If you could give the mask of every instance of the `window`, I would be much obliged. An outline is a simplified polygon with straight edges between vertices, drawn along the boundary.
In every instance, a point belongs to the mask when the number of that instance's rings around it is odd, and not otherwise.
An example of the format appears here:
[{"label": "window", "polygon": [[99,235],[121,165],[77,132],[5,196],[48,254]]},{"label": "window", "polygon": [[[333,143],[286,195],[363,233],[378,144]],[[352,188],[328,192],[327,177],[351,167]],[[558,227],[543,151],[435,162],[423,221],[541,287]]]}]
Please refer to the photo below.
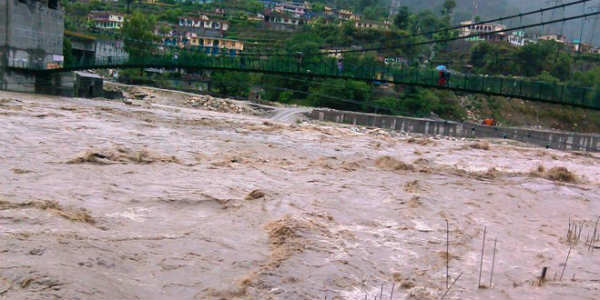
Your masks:
[{"label": "window", "polygon": [[58,0],[48,0],[48,7],[51,9],[57,9],[58,5]]}]

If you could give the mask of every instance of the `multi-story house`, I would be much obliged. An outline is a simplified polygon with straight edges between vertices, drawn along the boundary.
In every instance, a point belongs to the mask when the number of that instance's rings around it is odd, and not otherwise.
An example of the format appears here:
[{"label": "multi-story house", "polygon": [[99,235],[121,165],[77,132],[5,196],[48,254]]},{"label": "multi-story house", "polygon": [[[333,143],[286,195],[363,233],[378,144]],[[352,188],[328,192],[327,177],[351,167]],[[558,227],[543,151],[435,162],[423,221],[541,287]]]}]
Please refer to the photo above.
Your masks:
[{"label": "multi-story house", "polygon": [[527,39],[524,31],[515,31],[508,35],[507,38],[508,43],[516,47],[521,47],[527,44],[534,42],[533,40]]},{"label": "multi-story house", "polygon": [[163,44],[168,47],[174,47],[200,51],[212,55],[217,55],[221,54],[226,55],[236,55],[240,53],[244,50],[244,42],[242,41],[217,37],[205,36],[201,36],[194,32],[180,32],[172,31],[163,38]]},{"label": "multi-story house", "polygon": [[566,42],[566,36],[559,34],[549,34],[547,35],[543,35],[538,37],[537,40],[551,40],[560,43],[565,44]]},{"label": "multi-story house", "polygon": [[274,9],[276,11],[282,13],[286,13],[291,15],[297,18],[299,18],[305,15],[307,10],[306,6],[302,3],[286,2],[280,2],[275,4]]},{"label": "multi-story house", "polygon": [[180,17],[178,23],[180,27],[192,28],[210,30],[214,30],[227,31],[229,28],[229,23],[226,21],[218,20],[214,20],[209,17],[205,15],[194,17]]},{"label": "multi-story house", "polygon": [[390,29],[390,25],[389,21],[379,22],[375,21],[363,20],[359,20],[354,22],[356,28],[361,29],[383,30],[388,30]]},{"label": "multi-story house", "polygon": [[267,26],[272,29],[279,30],[286,30],[295,29],[299,25],[305,24],[305,19],[301,18],[282,13],[272,10],[266,9],[264,16],[264,21]]},{"label": "multi-story house", "polygon": [[116,30],[122,28],[125,20],[124,14],[107,11],[91,11],[88,16],[88,20],[92,23],[95,28],[109,30]]},{"label": "multi-story house", "polygon": [[355,14],[350,10],[346,10],[342,9],[337,12],[338,19],[353,21],[358,21],[361,19],[360,15]]},{"label": "multi-story house", "polygon": [[465,21],[460,23],[461,26],[463,26],[459,34],[460,37],[468,37],[467,40],[480,40],[501,41],[506,40],[506,32],[497,32],[506,29],[505,25],[493,23],[477,24],[472,21]]},{"label": "multi-story house", "polygon": [[579,41],[581,40],[575,39],[577,40],[574,40],[570,43],[568,43],[569,49],[570,51],[580,53],[593,53],[593,46],[590,44]]}]

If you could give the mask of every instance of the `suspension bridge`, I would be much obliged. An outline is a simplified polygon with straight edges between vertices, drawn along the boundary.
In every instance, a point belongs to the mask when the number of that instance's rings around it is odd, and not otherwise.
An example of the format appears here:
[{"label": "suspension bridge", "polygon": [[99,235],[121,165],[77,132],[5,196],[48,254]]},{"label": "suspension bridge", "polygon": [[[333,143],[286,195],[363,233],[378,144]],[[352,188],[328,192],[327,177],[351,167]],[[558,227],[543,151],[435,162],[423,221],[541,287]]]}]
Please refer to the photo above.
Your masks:
[{"label": "suspension bridge", "polygon": [[592,88],[577,87],[561,84],[533,81],[521,78],[485,76],[474,74],[465,74],[459,73],[451,74],[448,80],[440,84],[438,71],[431,69],[409,68],[400,68],[382,64],[360,64],[346,65],[340,68],[335,59],[325,57],[305,62],[293,58],[279,57],[273,57],[266,59],[259,57],[251,57],[209,56],[203,55],[179,57],[178,56],[161,56],[131,57],[108,57],[102,60],[96,60],[89,62],[77,63],[54,69],[42,69],[30,64],[11,65],[11,68],[23,69],[40,74],[93,69],[143,68],[190,69],[215,70],[285,75],[299,77],[345,79],[373,82],[378,82],[408,85],[470,93],[476,93],[561,104],[594,109],[600,109],[600,92]]},{"label": "suspension bridge", "polygon": [[[124,57],[107,57],[83,61],[78,61],[55,68],[47,68],[43,65],[34,62],[8,61],[8,68],[41,75],[80,70],[100,69],[149,68],[206,70],[213,70],[258,73],[310,78],[330,78],[399,84],[404,85],[515,98],[559,104],[592,109],[600,109],[600,90],[596,87],[581,87],[558,83],[541,82],[526,78],[469,74],[454,72],[445,80],[440,80],[439,72],[434,69],[387,65],[376,61],[349,63],[340,66],[339,62],[324,52],[300,56],[288,53],[247,53],[235,56],[219,55],[208,55],[199,51],[187,50],[181,53],[153,51],[153,55]],[[398,41],[393,46],[346,50],[340,50],[334,54],[388,50],[450,42],[479,36],[480,34],[463,36],[452,36],[442,39],[413,42]],[[503,33],[565,22],[573,20],[584,19],[600,15],[600,10],[589,13],[531,24],[501,29],[486,34]],[[474,24],[483,24],[493,21],[517,18],[556,9],[587,2],[590,0],[579,0],[571,3],[560,4],[530,12],[480,22]],[[455,30],[465,26],[457,26],[423,34],[436,33]],[[155,47],[159,49],[165,45],[139,45],[143,47]]]}]

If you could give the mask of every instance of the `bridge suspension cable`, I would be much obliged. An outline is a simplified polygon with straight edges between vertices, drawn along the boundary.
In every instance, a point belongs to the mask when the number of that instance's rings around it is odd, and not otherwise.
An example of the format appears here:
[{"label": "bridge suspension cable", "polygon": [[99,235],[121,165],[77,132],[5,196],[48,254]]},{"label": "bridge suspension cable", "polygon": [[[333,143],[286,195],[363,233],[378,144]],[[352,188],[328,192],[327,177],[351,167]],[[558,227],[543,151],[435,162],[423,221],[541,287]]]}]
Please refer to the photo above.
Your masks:
[{"label": "bridge suspension cable", "polygon": [[[430,40],[421,42],[406,43],[394,46],[359,49],[343,50],[332,51],[327,53],[310,54],[305,56],[317,56],[335,54],[351,53],[376,51],[397,49],[416,46],[448,42],[467,39],[484,35],[479,33],[458,37],[456,37],[441,39]],[[487,35],[502,33],[518,30],[525,29],[547,25],[556,23],[585,18],[593,16],[600,15],[600,11],[583,14],[560,19],[513,27],[484,33]]]},{"label": "bridge suspension cable", "polygon": [[527,16],[545,12],[548,11],[580,4],[588,2],[593,0],[579,0],[573,2],[562,4],[536,10],[498,18],[481,21],[466,25],[461,25],[450,27],[440,29],[432,31],[422,33],[414,34],[411,36],[429,35],[437,33],[466,28],[470,26],[481,25],[507,20],[519,17],[520,18]]},{"label": "bridge suspension cable", "polygon": [[[438,29],[433,31],[414,33],[403,38],[417,37],[422,36],[429,36],[433,34],[466,28],[471,26],[482,25],[517,18],[522,18],[526,16],[542,13],[542,14],[547,11],[553,11],[557,9],[564,9],[564,8],[580,4],[584,4],[593,0],[578,0],[572,2],[561,4],[535,10],[517,14],[487,20],[481,21],[466,25],[460,25]],[[545,22],[541,21],[538,26],[544,26]],[[336,48],[332,47],[323,48],[320,49]],[[356,52],[360,52],[358,49]]]},{"label": "bridge suspension cable", "polygon": [[[416,33],[403,37],[404,39],[412,37],[424,36],[444,32],[465,28],[470,26],[479,25],[501,21],[541,13],[552,10],[565,8],[574,5],[583,4],[593,0],[579,0],[568,3],[562,4],[518,14],[482,21],[466,25],[462,25],[444,28],[428,32]],[[315,54],[309,54],[306,56],[311,56],[335,54],[358,52],[366,52],[384,50],[391,50],[406,47],[416,46],[439,43],[471,38],[480,36],[482,34],[472,34],[466,36],[410,43],[406,43],[395,46],[376,47],[360,49],[342,50],[334,50],[330,52]],[[524,25],[486,33],[491,34],[507,32],[516,30],[548,25],[566,21],[598,15],[598,11],[587,14],[584,14],[567,18],[536,23],[528,25]],[[275,53],[279,50],[270,49],[270,51],[250,52],[240,53],[239,56],[295,56],[298,54],[284,53]],[[152,45],[162,46],[165,47],[166,45],[136,40],[137,39],[122,38],[125,40]],[[337,47],[328,47],[332,49]]]}]

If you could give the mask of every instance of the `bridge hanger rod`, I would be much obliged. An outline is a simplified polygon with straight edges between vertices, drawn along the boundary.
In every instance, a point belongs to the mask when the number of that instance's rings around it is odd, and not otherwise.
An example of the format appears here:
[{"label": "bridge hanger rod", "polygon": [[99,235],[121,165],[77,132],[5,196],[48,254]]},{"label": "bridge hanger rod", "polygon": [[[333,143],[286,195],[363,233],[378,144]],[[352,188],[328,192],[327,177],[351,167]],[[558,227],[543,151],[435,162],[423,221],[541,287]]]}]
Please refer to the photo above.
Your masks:
[{"label": "bridge hanger rod", "polygon": [[[365,52],[383,50],[387,50],[403,48],[407,47],[416,46],[439,43],[447,42],[466,39],[483,35],[483,34],[478,33],[467,35],[467,36],[433,40],[411,43],[406,43],[396,46],[371,48],[351,50],[344,50],[334,51],[330,53],[322,53],[310,55],[305,56],[314,56],[346,53]],[[508,32],[518,30],[531,28],[536,27],[578,19],[585,18],[593,16],[600,15],[600,11],[591,13],[583,14],[565,18],[543,22],[520,26],[508,28],[500,30],[488,32],[485,35]]]},{"label": "bridge hanger rod", "polygon": [[416,34],[411,35],[413,36],[426,35],[437,33],[465,28],[470,26],[487,24],[502,21],[519,17],[520,18],[525,16],[532,15],[545,12],[545,11],[554,10],[559,8],[563,8],[592,1],[593,0],[579,0],[573,2],[562,4],[540,9],[523,13],[507,16],[502,17],[494,19],[486,20],[474,23],[467,25],[462,25],[444,28],[438,30],[422,33]]},{"label": "bridge hanger rod", "polygon": [[[455,26],[434,31],[409,35],[408,37],[412,37],[437,33],[453,30],[464,28],[469,26],[485,24],[509,19],[519,17],[540,13],[545,11],[557,9],[588,2],[592,0],[580,0],[572,2],[553,6],[524,13],[487,20],[467,25]],[[278,54],[270,51],[268,52],[242,53],[238,54],[241,56],[294,56],[289,54]],[[382,49],[395,49],[400,47],[395,47],[385,47],[350,50],[340,50],[332,53],[363,52],[372,51]],[[417,43],[414,45],[422,45],[441,42],[457,40],[470,37],[479,36],[478,34],[459,38],[453,38],[439,41],[435,40]],[[490,34],[520,29],[520,27],[511,28],[501,31],[490,32]],[[532,24],[536,26],[524,27],[527,28],[553,23],[544,22],[542,23]],[[412,46],[409,44],[401,45],[401,47],[408,46]],[[565,21],[571,19],[562,19],[558,21]],[[128,40],[137,41],[134,39],[125,39]],[[147,43],[144,40],[139,42]],[[315,57],[320,55],[311,55]],[[323,53],[327,55],[331,53]]]},{"label": "bridge hanger rod", "polygon": [[[541,13],[546,11],[558,9],[589,2],[590,0],[580,0],[572,2],[558,5],[518,14],[482,21],[467,25],[462,25],[450,27],[428,32],[421,33],[417,33],[404,37],[414,37],[432,34],[454,30],[476,25],[480,25],[490,23],[506,20],[518,17],[521,18],[525,16]],[[365,50],[341,50],[332,53],[357,52],[361,52]],[[544,22],[540,22],[538,26],[542,26],[546,24],[552,24],[556,22],[550,21],[553,23]],[[281,54],[268,54],[267,52],[266,56],[281,56]],[[520,29],[518,27],[510,29],[513,30]],[[240,55],[248,55],[248,53]],[[495,33],[494,31],[489,33]],[[467,37],[473,37],[472,35]]]},{"label": "bridge hanger rod", "polygon": [[[478,33],[465,36],[433,40],[411,43],[406,43],[394,46],[347,50],[339,50],[325,53],[305,54],[304,57],[311,57],[328,55],[332,54],[353,53],[366,52],[384,50],[390,50],[414,46],[417,46],[461,40],[480,36],[483,34]],[[501,33],[530,28],[557,23],[600,15],[600,11],[595,11],[595,12],[573,16],[566,18],[559,19],[543,22],[525,25],[503,29],[486,33],[486,35]],[[271,57],[296,57],[298,54],[285,54],[281,53],[279,54],[255,52],[256,53],[241,53],[237,56],[244,57],[260,56]],[[142,41],[138,41],[142,44],[157,45],[169,48],[177,46],[165,46],[161,44],[157,44],[152,42]],[[125,39],[128,40],[137,41],[134,39]],[[192,51],[190,50],[181,49],[184,51]],[[582,1],[590,1],[588,0],[579,0]]]}]

